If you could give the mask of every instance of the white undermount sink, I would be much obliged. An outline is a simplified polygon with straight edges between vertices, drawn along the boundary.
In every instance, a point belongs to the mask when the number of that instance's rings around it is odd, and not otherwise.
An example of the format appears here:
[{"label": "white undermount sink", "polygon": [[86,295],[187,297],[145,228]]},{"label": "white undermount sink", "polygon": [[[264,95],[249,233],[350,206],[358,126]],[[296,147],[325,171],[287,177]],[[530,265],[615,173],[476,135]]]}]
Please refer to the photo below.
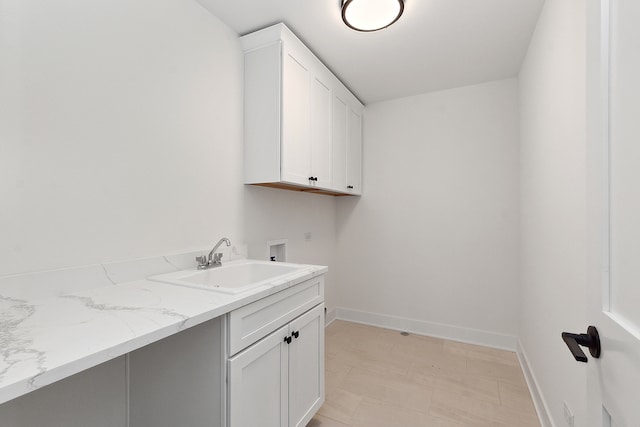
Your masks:
[{"label": "white undermount sink", "polygon": [[149,277],[150,280],[201,289],[232,294],[242,293],[266,284],[282,280],[286,280],[288,276],[298,275],[309,268],[305,265],[288,264],[251,260],[246,260],[239,262],[233,261],[218,267],[202,270],[185,270]]}]

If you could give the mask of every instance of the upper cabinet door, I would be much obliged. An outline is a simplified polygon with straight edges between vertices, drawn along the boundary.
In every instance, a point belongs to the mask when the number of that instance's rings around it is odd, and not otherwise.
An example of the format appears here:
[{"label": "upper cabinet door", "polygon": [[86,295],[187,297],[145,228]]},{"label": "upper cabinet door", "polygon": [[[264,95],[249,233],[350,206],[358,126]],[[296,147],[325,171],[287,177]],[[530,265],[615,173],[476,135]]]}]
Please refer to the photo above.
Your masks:
[{"label": "upper cabinet door", "polygon": [[348,115],[348,129],[347,152],[347,191],[356,194],[362,194],[362,111],[358,111],[354,109],[350,109]]},{"label": "upper cabinet door", "polygon": [[362,127],[362,107],[355,97],[345,89],[334,90],[332,106],[333,110],[332,137],[333,157],[332,155],[333,172],[332,188],[337,191],[357,195],[361,194],[361,183]]},{"label": "upper cabinet door", "polygon": [[332,107],[331,103],[332,97],[330,87],[328,81],[322,81],[322,76],[316,76],[312,79],[311,96],[311,116],[310,120],[311,124],[311,174],[313,177],[312,185],[324,188],[331,188],[331,159],[331,112]]},{"label": "upper cabinet door", "polygon": [[333,97],[333,104],[332,149],[333,150],[332,161],[333,173],[332,188],[338,191],[345,191],[347,188],[347,164],[347,125],[348,111],[347,101],[342,97],[340,93],[335,93]]},{"label": "upper cabinet door", "polygon": [[311,117],[310,92],[312,80],[308,65],[304,64],[304,59],[293,50],[285,49],[283,53],[283,87],[282,110],[282,125],[281,180],[309,186],[311,174]]}]

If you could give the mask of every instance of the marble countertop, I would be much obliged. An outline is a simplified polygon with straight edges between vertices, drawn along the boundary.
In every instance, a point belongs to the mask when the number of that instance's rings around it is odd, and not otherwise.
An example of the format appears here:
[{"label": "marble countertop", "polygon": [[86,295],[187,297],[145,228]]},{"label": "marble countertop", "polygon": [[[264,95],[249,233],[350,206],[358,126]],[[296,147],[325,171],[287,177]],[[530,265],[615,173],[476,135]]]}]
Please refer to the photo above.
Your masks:
[{"label": "marble countertop", "polygon": [[185,329],[222,315],[242,306],[311,278],[327,272],[327,267],[309,265],[301,271],[238,295],[232,295],[151,281],[146,277],[193,267],[193,253],[172,256],[23,275],[0,277],[0,404],[169,336]]}]

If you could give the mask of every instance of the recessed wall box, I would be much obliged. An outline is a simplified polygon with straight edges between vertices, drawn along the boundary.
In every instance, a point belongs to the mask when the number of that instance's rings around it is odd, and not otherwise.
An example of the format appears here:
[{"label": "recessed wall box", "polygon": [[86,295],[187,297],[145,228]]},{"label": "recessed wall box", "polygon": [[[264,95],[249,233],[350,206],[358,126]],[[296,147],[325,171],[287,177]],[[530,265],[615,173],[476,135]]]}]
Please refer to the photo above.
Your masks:
[{"label": "recessed wall box", "polygon": [[280,239],[278,240],[272,240],[267,242],[267,259],[276,262],[287,262],[287,250],[286,252],[287,239]]}]

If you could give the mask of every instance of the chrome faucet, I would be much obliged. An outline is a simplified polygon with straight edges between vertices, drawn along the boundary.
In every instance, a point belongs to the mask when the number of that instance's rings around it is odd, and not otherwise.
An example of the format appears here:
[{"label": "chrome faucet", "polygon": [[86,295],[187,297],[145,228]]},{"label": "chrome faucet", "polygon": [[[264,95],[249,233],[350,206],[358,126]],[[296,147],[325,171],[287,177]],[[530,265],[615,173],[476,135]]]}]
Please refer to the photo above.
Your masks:
[{"label": "chrome faucet", "polygon": [[197,269],[206,269],[216,267],[218,267],[222,265],[221,259],[223,255],[222,253],[216,253],[216,250],[223,244],[221,243],[226,243],[227,247],[231,246],[231,241],[227,238],[221,238],[209,253],[207,257],[203,255],[195,258],[198,263]]}]

